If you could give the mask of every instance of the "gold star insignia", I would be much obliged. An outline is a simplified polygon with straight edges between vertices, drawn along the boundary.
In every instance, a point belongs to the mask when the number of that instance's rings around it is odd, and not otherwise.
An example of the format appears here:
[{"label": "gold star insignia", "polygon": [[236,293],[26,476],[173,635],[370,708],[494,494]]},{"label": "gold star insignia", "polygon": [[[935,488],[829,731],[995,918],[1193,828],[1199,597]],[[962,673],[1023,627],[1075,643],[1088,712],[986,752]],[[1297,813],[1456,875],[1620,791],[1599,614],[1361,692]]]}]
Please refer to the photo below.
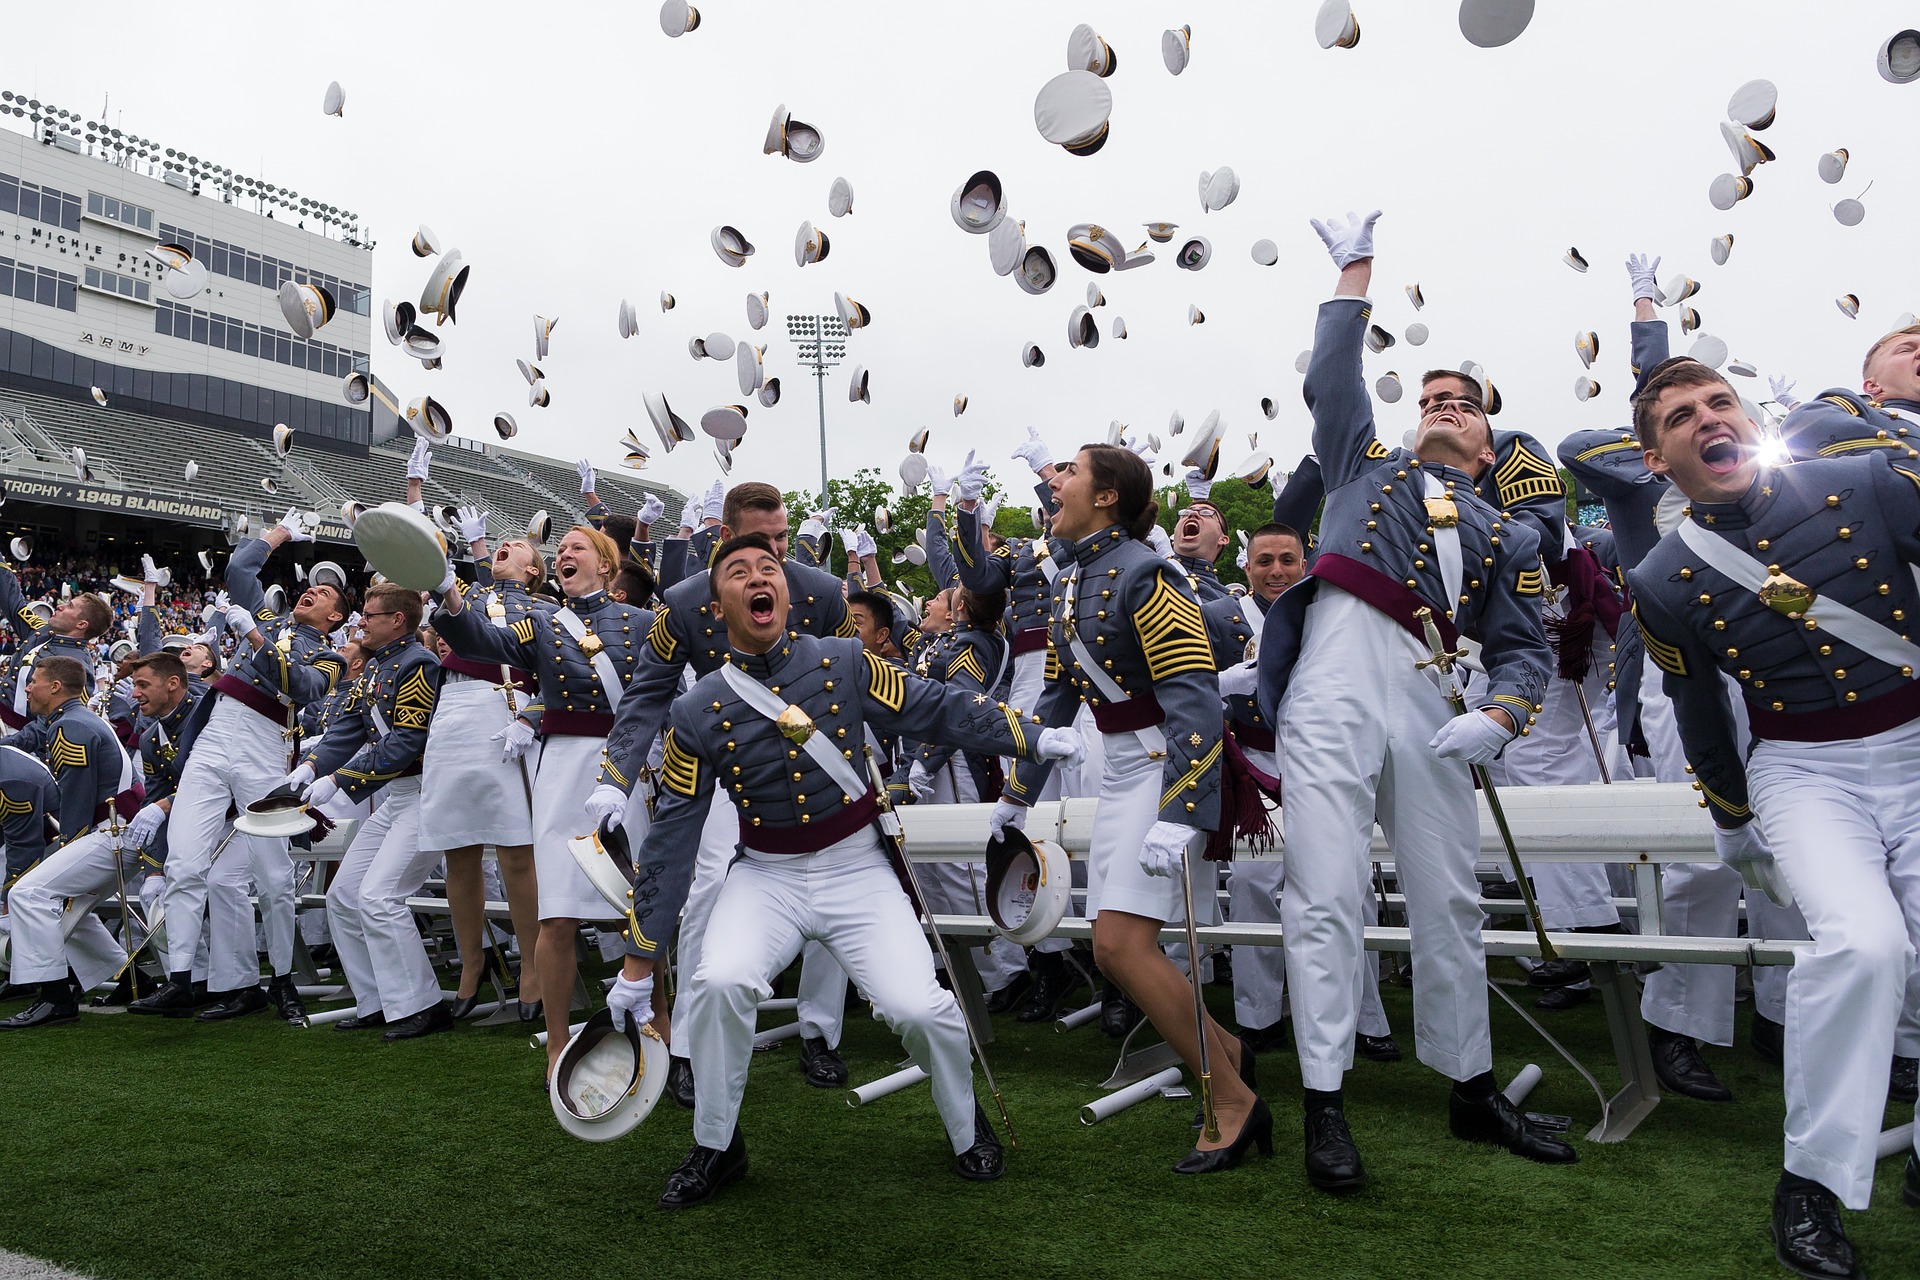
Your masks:
[{"label": "gold star insignia", "polygon": [[1773,491],[1770,485],[1762,487],[1762,497],[1772,497]]},{"label": "gold star insignia", "polygon": [[1203,740],[1201,735],[1196,732],[1190,735],[1189,739],[1190,745],[1197,747],[1201,744]]}]

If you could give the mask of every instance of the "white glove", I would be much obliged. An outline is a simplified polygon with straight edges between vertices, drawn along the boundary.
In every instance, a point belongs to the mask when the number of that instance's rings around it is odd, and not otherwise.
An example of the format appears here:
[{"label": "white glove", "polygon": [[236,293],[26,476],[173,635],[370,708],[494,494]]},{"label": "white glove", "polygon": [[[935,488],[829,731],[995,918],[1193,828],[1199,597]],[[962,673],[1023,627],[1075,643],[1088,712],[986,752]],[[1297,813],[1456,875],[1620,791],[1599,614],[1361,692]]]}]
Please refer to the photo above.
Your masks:
[{"label": "white glove", "polygon": [[524,721],[516,717],[500,731],[491,736],[491,740],[502,743],[502,760],[509,762],[519,759],[525,755],[535,740],[534,729]]},{"label": "white glove", "polygon": [[1144,838],[1139,855],[1139,863],[1145,873],[1152,876],[1169,877],[1182,870],[1187,847],[1197,833],[1197,829],[1186,824],[1159,820],[1151,827]]},{"label": "white glove", "polygon": [[916,760],[911,765],[907,780],[908,788],[915,798],[916,802],[925,803],[933,800],[935,792],[934,782],[922,761]]},{"label": "white glove", "polygon": [[1034,756],[1040,760],[1064,762],[1071,767],[1082,763],[1085,755],[1085,740],[1077,727],[1047,728],[1041,730],[1034,748]]},{"label": "white glove", "polygon": [[1012,449],[1012,455],[1025,461],[1037,475],[1053,464],[1055,459],[1035,427],[1027,426],[1028,440]]},{"label": "white glove", "polygon": [[827,532],[827,527],[819,513],[813,513],[802,521],[799,528],[799,533],[802,538],[816,539],[824,537]]},{"label": "white glove", "polygon": [[488,513],[473,505],[464,505],[456,508],[456,530],[461,540],[469,544],[484,540],[487,535],[487,527]]},{"label": "white glove", "polygon": [[929,460],[927,466],[928,477],[931,493],[935,496],[943,496],[950,493],[953,483],[951,478],[942,466]]},{"label": "white glove", "polygon": [[853,545],[856,557],[863,558],[877,553],[877,547],[871,532],[863,526],[856,531]]},{"label": "white glove", "polygon": [[1231,666],[1220,672],[1218,678],[1221,697],[1253,696],[1257,690],[1258,684],[1257,662],[1246,662]]},{"label": "white glove", "polygon": [[253,633],[257,628],[257,622],[251,610],[240,604],[230,604],[226,611],[226,626],[235,635],[243,638]]},{"label": "white glove", "polygon": [[215,593],[213,602],[217,609],[223,613],[227,611],[231,604],[230,596],[224,588]]},{"label": "white glove", "polygon": [[716,479],[706,493],[704,505],[704,518],[719,521],[723,518],[726,488],[724,480]]},{"label": "white glove", "polygon": [[129,703],[134,703],[134,686],[131,678],[122,678],[114,682],[110,694],[110,699],[123,699]]},{"label": "white glove", "polygon": [[988,470],[987,463],[975,461],[975,452],[970,450],[960,470],[953,478],[953,492],[961,500],[978,500],[984,492]]},{"label": "white glove", "polygon": [[1633,254],[1627,259],[1626,266],[1633,292],[1633,300],[1637,302],[1642,299],[1654,300],[1658,297],[1657,274],[1661,259],[1657,256],[1649,262],[1645,255]]},{"label": "white glove", "polygon": [[340,787],[332,774],[314,779],[301,793],[302,800],[311,808],[319,808],[338,795]]},{"label": "white glove", "polygon": [[683,507],[678,527],[690,530],[697,529],[701,523],[704,499],[700,498],[689,498]]},{"label": "white glove", "polygon": [[1750,821],[1737,828],[1729,829],[1714,826],[1714,840],[1716,853],[1721,862],[1737,870],[1747,888],[1762,892],[1777,905],[1784,907],[1792,905],[1793,898],[1757,823]]},{"label": "white glove", "polygon": [[1495,760],[1513,736],[1490,715],[1478,710],[1471,710],[1449,719],[1433,737],[1429,745],[1442,758],[1460,759],[1472,765],[1485,765]]},{"label": "white glove", "polygon": [[1771,374],[1769,380],[1773,400],[1790,410],[1801,402],[1791,394],[1797,381]]},{"label": "white glove", "polygon": [[590,460],[582,458],[577,461],[576,468],[580,481],[580,491],[583,496],[594,491],[596,479],[595,472]]},{"label": "white glove", "polygon": [[289,509],[279,523],[278,527],[286,531],[291,542],[313,542],[313,535],[303,524],[300,513],[294,509]]},{"label": "white glove", "polygon": [[603,826],[615,826],[622,822],[628,799],[627,794],[610,784],[601,783],[595,786],[585,801],[585,812],[596,830]]},{"label": "white glove", "polygon": [[642,1022],[652,1017],[653,979],[651,975],[637,980],[627,978],[622,974],[607,993],[607,1006],[615,1029],[623,1032],[627,1029],[630,1016],[637,1015]]},{"label": "white glove", "polygon": [[144,582],[159,585],[162,581],[162,572],[156,565],[151,555],[143,554],[141,560]]},{"label": "white glove", "polygon": [[434,590],[435,594],[444,596],[448,592],[454,589],[457,579],[457,574],[453,565],[450,561],[446,567],[445,572],[441,581]]},{"label": "white glove", "polygon": [[139,887],[139,897],[143,914],[147,920],[151,920],[156,906],[164,896],[166,884],[164,873],[153,873],[144,877]]},{"label": "white glove", "polygon": [[642,525],[650,525],[663,514],[665,509],[663,500],[652,493],[648,493],[636,517],[636,523]]},{"label": "white glove", "polygon": [[1375,210],[1363,219],[1349,210],[1344,221],[1335,216],[1323,222],[1317,219],[1309,221],[1322,240],[1335,264],[1340,269],[1374,256],[1372,238],[1374,226],[1381,214],[1381,210]]},{"label": "white glove", "polygon": [[302,763],[284,778],[283,785],[293,788],[296,792],[303,791],[306,786],[314,781],[317,775],[312,763]]},{"label": "white glove", "polygon": [[1170,538],[1165,529],[1156,523],[1149,531],[1147,540],[1150,546],[1157,554],[1170,559],[1175,554]]},{"label": "white glove", "polygon": [[1010,826],[1016,829],[1023,829],[1028,809],[1003,798],[995,804],[989,818],[990,840],[1001,840],[1003,829]]},{"label": "white glove", "polygon": [[408,460],[406,479],[417,480],[424,482],[428,479],[433,445],[424,437],[418,437]]},{"label": "white glove", "polygon": [[168,815],[156,805],[147,805],[137,812],[122,831],[123,843],[129,848],[144,848],[149,844],[165,822]]},{"label": "white glove", "polygon": [[1187,472],[1184,483],[1191,498],[1196,501],[1208,500],[1213,481],[1207,479],[1204,472],[1196,467]]}]

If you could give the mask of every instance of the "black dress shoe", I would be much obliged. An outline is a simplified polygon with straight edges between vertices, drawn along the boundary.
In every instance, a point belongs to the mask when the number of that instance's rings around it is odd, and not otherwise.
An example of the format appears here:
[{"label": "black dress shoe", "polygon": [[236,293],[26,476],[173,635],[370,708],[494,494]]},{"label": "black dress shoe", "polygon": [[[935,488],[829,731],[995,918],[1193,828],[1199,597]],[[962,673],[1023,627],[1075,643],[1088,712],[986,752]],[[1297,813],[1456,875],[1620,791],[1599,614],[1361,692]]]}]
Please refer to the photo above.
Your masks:
[{"label": "black dress shoe", "polygon": [[677,1105],[684,1109],[691,1110],[695,1107],[695,1084],[689,1058],[673,1056],[670,1060],[666,1089]]},{"label": "black dress shoe", "polygon": [[357,1015],[335,1023],[335,1030],[339,1032],[349,1032],[384,1028],[387,1024],[383,1013],[377,1011],[368,1015]]},{"label": "black dress shoe", "polygon": [[1920,1208],[1920,1156],[1910,1152],[1905,1165],[1902,1189],[1902,1196],[1904,1203],[1911,1207]]},{"label": "black dress shoe", "polygon": [[1016,973],[1002,988],[987,995],[985,999],[985,1008],[989,1014],[996,1015],[1011,1012],[1022,1006],[1033,984],[1031,974],[1023,970]]},{"label": "black dress shoe", "polygon": [[1563,1012],[1579,1007],[1592,999],[1593,993],[1590,987],[1554,987],[1543,992],[1534,1002],[1534,1008],[1548,1012]]},{"label": "black dress shoe", "polygon": [[1496,1092],[1483,1100],[1464,1099],[1456,1089],[1449,1095],[1449,1127],[1454,1136],[1465,1140],[1499,1145],[1513,1153],[1541,1163],[1574,1163],[1578,1157],[1571,1145],[1529,1124],[1522,1113],[1503,1094]]},{"label": "black dress shoe", "polygon": [[0,985],[0,1002],[7,1002],[19,1000],[37,1001],[40,995],[41,983],[17,983],[9,981]]},{"label": "black dress shoe", "polygon": [[848,1084],[848,1069],[840,1054],[822,1037],[802,1037],[800,1051],[800,1067],[808,1083],[817,1088],[840,1088]]},{"label": "black dress shoe", "polygon": [[265,992],[257,986],[247,986],[231,992],[220,993],[214,1002],[199,1010],[195,1017],[197,1021],[212,1022],[232,1019],[261,1011],[269,1007],[269,1001]]},{"label": "black dress shoe", "polygon": [[202,1003],[195,991],[195,985],[183,975],[175,975],[150,996],[135,1000],[128,1007],[129,1014],[154,1015],[178,1018],[190,1016]]},{"label": "black dress shoe", "polygon": [[1356,1033],[1355,1042],[1355,1055],[1370,1061],[1387,1063],[1402,1061],[1403,1053],[1391,1035],[1375,1037],[1362,1033]]},{"label": "black dress shoe", "polygon": [[1265,1052],[1285,1048],[1287,1040],[1284,1019],[1279,1019],[1267,1026],[1258,1028],[1242,1028],[1239,1034],[1242,1043],[1252,1047],[1257,1052]]},{"label": "black dress shoe", "polygon": [[1774,1193],[1771,1231],[1776,1247],[1776,1259],[1787,1269],[1814,1280],[1844,1280],[1862,1275],[1854,1248],[1845,1233],[1836,1198],[1824,1186],[1797,1178],[1790,1186],[1784,1177]]},{"label": "black dress shoe", "polygon": [[1693,1037],[1671,1033],[1655,1028],[1648,1028],[1653,1067],[1660,1084],[1670,1091],[1699,1100],[1711,1102],[1732,1102],[1732,1092],[1712,1071],[1703,1060]]},{"label": "black dress shoe", "polygon": [[444,1003],[436,1002],[425,1009],[393,1023],[381,1038],[386,1042],[396,1042],[418,1038],[453,1029],[456,1021]]},{"label": "black dress shoe", "polygon": [[272,978],[267,989],[267,996],[281,1018],[292,1027],[308,1027],[309,1016],[297,991],[293,975],[287,974]]},{"label": "black dress shoe", "polygon": [[1027,999],[1017,1016],[1019,1023],[1033,1023],[1047,1021],[1057,1017],[1061,1004],[1079,984],[1078,976],[1067,963],[1063,952],[1034,952],[1031,960],[1033,979]]},{"label": "black dress shoe", "polygon": [[1587,961],[1560,958],[1533,965],[1528,974],[1529,986],[1544,989],[1562,987],[1589,980],[1591,976],[1591,969]]},{"label": "black dress shoe", "polygon": [[79,1021],[78,1004],[66,1001],[56,1001],[43,998],[30,1005],[24,1010],[0,1022],[0,1031],[24,1030]]},{"label": "black dress shoe", "polygon": [[706,1203],[723,1187],[742,1178],[748,1170],[748,1158],[743,1139],[737,1125],[727,1148],[719,1150],[696,1145],[670,1177],[657,1203],[661,1209],[682,1209]]},{"label": "black dress shoe", "polygon": [[1894,1102],[1913,1105],[1920,1096],[1920,1059],[1895,1055],[1892,1060],[1889,1084],[1889,1099]]},{"label": "black dress shoe", "polygon": [[1753,1015],[1750,1030],[1750,1047],[1764,1059],[1777,1066],[1783,1065],[1784,1051],[1784,1024],[1767,1018],[1756,1011]]},{"label": "black dress shoe", "polygon": [[1340,1104],[1308,1104],[1305,1115],[1305,1172],[1312,1185],[1326,1191],[1341,1192],[1357,1189],[1365,1183],[1366,1175]]},{"label": "black dress shoe", "polygon": [[1103,994],[1100,1024],[1103,1033],[1112,1038],[1121,1039],[1127,1036],[1142,1019],[1143,1014],[1139,1007],[1128,997],[1116,982],[1108,979]]},{"label": "black dress shoe", "polygon": [[[1519,883],[1501,880],[1486,884],[1481,887],[1481,896],[1489,900],[1512,901],[1522,901],[1522,895]],[[1528,882],[1529,889],[1533,888],[1531,878]]]},{"label": "black dress shoe", "polygon": [[997,1180],[1004,1172],[1004,1155],[1001,1143],[994,1131],[983,1108],[976,1102],[975,1130],[974,1141],[970,1148],[953,1156],[954,1171],[964,1179],[981,1182]]},{"label": "black dress shoe", "polygon": [[1249,1147],[1257,1145],[1263,1155],[1271,1156],[1273,1151],[1272,1134],[1273,1119],[1270,1109],[1263,1099],[1256,1096],[1238,1134],[1227,1146],[1210,1150],[1192,1150],[1171,1168],[1178,1174],[1210,1174],[1232,1169],[1242,1162]]}]

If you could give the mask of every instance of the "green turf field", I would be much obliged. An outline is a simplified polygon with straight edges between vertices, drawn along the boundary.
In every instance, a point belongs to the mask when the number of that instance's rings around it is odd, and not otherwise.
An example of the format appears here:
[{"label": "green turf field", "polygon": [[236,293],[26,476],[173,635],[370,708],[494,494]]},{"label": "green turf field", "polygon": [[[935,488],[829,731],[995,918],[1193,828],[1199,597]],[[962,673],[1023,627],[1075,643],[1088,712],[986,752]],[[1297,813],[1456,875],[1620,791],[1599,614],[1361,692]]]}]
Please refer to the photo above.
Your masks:
[{"label": "green turf field", "polygon": [[[1729,1107],[1668,1099],[1627,1143],[1603,1147],[1579,1141],[1579,1165],[1547,1169],[1446,1135],[1444,1081],[1416,1063],[1360,1064],[1349,1078],[1349,1114],[1373,1181],[1363,1194],[1339,1200],[1311,1190],[1299,1169],[1298,1073],[1290,1050],[1260,1057],[1260,1082],[1276,1113],[1277,1157],[1209,1178],[1176,1178],[1167,1169],[1190,1143],[1191,1102],[1153,1101],[1093,1129],[1076,1118],[1110,1068],[1115,1045],[1091,1027],[1066,1035],[1001,1019],[993,1055],[1021,1139],[1004,1180],[984,1187],[957,1180],[925,1086],[858,1110],[802,1081],[793,1044],[756,1056],[742,1121],[753,1169],[714,1206],[671,1215],[652,1208],[663,1179],[690,1146],[691,1116],[666,1101],[635,1134],[606,1146],[564,1136],[536,1088],[543,1060],[517,1031],[470,1029],[394,1047],[326,1027],[296,1032],[263,1015],[219,1026],[93,1014],[73,1026],[0,1038],[5,1157],[0,1157],[0,1245],[101,1276],[176,1278],[382,1276],[1028,1276],[1734,1277],[1779,1275],[1765,1232],[1783,1112],[1778,1072],[1744,1049],[1709,1053],[1739,1100]],[[1876,1280],[1920,1274],[1920,1212],[1900,1204],[1898,1160],[1882,1163],[1873,1210],[1848,1219]],[[1573,1115],[1580,1133],[1595,1120],[1594,1098],[1496,1001],[1497,1069],[1504,1080],[1530,1059],[1548,1073],[1528,1106]],[[859,1006],[844,1046],[857,1082],[884,1073],[899,1055],[897,1042]],[[1550,1023],[1592,1065],[1607,1062],[1604,1020],[1598,1001]],[[1387,987],[1388,1013],[1410,1049],[1410,993]]]}]

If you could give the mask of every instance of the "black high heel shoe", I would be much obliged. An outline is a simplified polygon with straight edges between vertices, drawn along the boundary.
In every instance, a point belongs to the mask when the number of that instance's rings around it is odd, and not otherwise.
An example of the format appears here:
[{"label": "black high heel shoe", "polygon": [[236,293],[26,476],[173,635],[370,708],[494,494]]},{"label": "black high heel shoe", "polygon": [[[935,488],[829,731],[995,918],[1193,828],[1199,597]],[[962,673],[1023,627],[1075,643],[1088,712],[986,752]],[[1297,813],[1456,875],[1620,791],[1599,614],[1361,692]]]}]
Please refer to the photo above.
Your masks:
[{"label": "black high heel shoe", "polygon": [[1271,1156],[1273,1151],[1271,1111],[1263,1099],[1256,1096],[1238,1135],[1228,1146],[1206,1151],[1196,1149],[1190,1152],[1172,1167],[1176,1174],[1209,1174],[1229,1170],[1241,1163],[1249,1147],[1257,1145],[1263,1156]]},{"label": "black high heel shoe", "polygon": [[466,1020],[482,1000],[482,992],[489,979],[500,974],[500,969],[494,953],[490,948],[484,952],[482,971],[473,995],[468,997],[457,998],[447,1006],[453,1020]]}]

